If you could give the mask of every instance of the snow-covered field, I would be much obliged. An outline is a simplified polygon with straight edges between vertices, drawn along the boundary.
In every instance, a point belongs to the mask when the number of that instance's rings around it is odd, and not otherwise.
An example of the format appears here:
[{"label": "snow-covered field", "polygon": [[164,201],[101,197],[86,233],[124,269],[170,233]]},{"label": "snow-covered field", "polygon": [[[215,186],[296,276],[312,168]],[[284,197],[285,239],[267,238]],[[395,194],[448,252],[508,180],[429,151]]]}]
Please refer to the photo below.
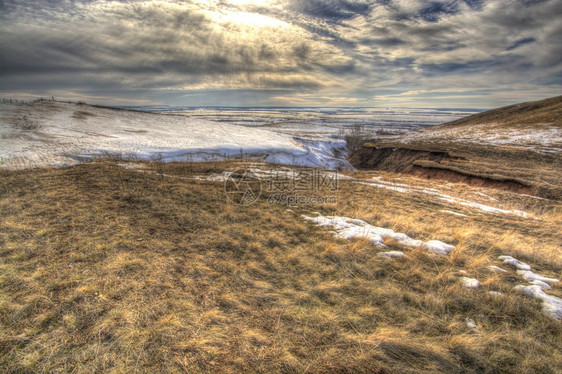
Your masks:
[{"label": "snow-covered field", "polygon": [[341,135],[342,131],[355,126],[360,126],[365,133],[371,136],[392,135],[399,135],[415,130],[455,120],[467,115],[475,113],[475,111],[459,110],[405,109],[386,110],[371,108],[208,108],[204,109],[184,108],[142,107],[143,110],[149,110],[159,113],[176,114],[195,119],[204,119],[224,123],[228,123],[251,127],[258,127],[266,130],[298,137],[314,138],[333,137]]},{"label": "snow-covered field", "polygon": [[254,157],[267,162],[334,169],[351,169],[351,165],[343,159],[334,158],[335,154],[345,153],[346,146],[344,140],[332,139],[318,139],[300,142],[294,137],[266,130],[181,116],[173,116],[46,101],[30,104],[1,104],[0,134],[2,141],[0,152],[0,165],[4,167],[19,168],[69,165],[103,155],[115,155],[140,159],[160,159],[164,161],[209,161],[237,157]]},{"label": "snow-covered field", "polygon": [[195,110],[173,111],[156,108],[143,108],[157,113],[122,110],[59,102],[43,101],[30,104],[0,104],[0,136],[2,140],[0,151],[0,166],[18,168],[70,165],[102,155],[113,155],[141,159],[160,159],[164,161],[210,161],[238,157],[250,157],[272,163],[336,169],[353,169],[344,159],[347,155],[347,146],[341,135],[350,127],[360,125],[366,135],[375,136],[381,132],[397,134],[433,125],[461,117],[463,112],[421,110],[392,112],[296,109],[288,110]]}]

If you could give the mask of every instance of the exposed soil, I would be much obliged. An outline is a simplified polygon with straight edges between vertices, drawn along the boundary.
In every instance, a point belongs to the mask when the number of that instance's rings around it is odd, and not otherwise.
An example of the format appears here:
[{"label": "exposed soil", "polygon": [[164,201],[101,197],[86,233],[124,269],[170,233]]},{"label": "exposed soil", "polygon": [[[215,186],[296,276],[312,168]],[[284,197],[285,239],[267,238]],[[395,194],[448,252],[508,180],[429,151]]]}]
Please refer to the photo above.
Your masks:
[{"label": "exposed soil", "polygon": [[426,160],[439,162],[445,159],[450,159],[455,158],[447,152],[435,151],[436,152],[410,149],[406,148],[366,147],[362,147],[361,149],[353,153],[348,160],[353,166],[359,169],[371,169],[395,172],[409,172],[417,160]]},{"label": "exposed soil", "polygon": [[[538,195],[535,187],[525,182],[512,178],[487,175],[476,175],[472,173],[458,170],[459,161],[470,161],[465,158],[442,151],[429,151],[395,147],[391,148],[364,147],[351,155],[349,161],[353,166],[359,169],[369,169],[411,174],[420,177],[430,179],[437,179],[455,183],[462,183],[475,186],[498,189],[527,194]],[[455,162],[455,168],[452,167],[451,162]],[[429,162],[432,166],[422,165]]]}]

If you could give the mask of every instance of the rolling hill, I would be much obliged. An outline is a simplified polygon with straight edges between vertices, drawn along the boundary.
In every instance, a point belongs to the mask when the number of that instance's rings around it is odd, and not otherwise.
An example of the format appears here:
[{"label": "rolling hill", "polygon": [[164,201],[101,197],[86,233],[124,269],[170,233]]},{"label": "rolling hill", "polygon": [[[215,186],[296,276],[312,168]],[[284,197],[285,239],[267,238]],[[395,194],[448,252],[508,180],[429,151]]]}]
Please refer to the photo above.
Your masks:
[{"label": "rolling hill", "polygon": [[480,113],[441,125],[413,132],[406,136],[372,140],[350,157],[350,162],[359,169],[373,169],[408,173],[431,179],[433,178],[497,188],[512,190],[545,198],[558,199],[562,198],[562,172],[560,166],[562,162],[562,95],[550,99],[513,105]]}]

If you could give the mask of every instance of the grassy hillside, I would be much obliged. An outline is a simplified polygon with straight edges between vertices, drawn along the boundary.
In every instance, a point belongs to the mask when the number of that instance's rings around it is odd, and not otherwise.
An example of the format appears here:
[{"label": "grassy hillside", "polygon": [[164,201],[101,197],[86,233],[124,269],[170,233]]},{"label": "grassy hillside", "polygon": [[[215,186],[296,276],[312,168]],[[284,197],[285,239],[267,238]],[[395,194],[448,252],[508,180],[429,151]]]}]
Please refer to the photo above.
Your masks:
[{"label": "grassy hillside", "polygon": [[433,128],[434,130],[442,128],[477,125],[482,124],[496,124],[504,126],[524,126],[551,123],[557,126],[562,126],[562,96],[559,96],[538,101],[521,103],[483,112],[459,119]]},{"label": "grassy hillside", "polygon": [[[381,167],[380,170],[413,172],[415,175],[452,181],[475,181],[480,184],[489,182],[508,181],[506,189],[513,183],[522,186],[521,190],[544,198],[562,199],[562,101],[562,96],[540,101],[518,104],[477,114],[438,126],[428,128],[398,137],[388,137],[369,141],[349,159],[355,167],[364,168],[373,165],[388,165],[388,150],[399,149],[403,156],[400,160],[394,154],[391,167]],[[422,157],[424,152],[429,156],[436,153],[443,154],[447,157]]]},{"label": "grassy hillside", "polygon": [[[551,201],[534,199],[500,191],[481,198],[528,211],[533,218],[473,211],[471,207],[438,202],[427,195],[375,188],[358,182],[372,181],[374,176],[393,179],[391,174],[364,172],[350,173],[335,192],[338,203],[288,207],[269,203],[265,193],[251,206],[237,206],[226,201],[223,183],[215,178],[219,172],[249,165],[227,164],[138,164],[126,168],[116,162],[106,161],[66,168],[0,172],[0,372],[365,372],[394,373],[532,372],[553,373],[562,370],[561,344],[562,324],[542,312],[540,302],[512,290],[523,279],[496,257],[507,253],[529,263],[543,275],[557,277],[562,269],[558,230],[562,221],[562,209]],[[359,218],[424,240],[438,239],[457,246],[449,256],[439,256],[420,249],[407,249],[387,240],[388,250],[405,250],[404,259],[377,258],[378,248],[365,241],[335,240],[330,230],[316,227],[299,216],[316,212]],[[466,198],[479,196],[480,190],[450,184],[447,193]],[[460,276],[477,277],[483,285],[477,289],[463,288]],[[505,267],[506,273],[491,272],[489,265]],[[401,179],[393,183],[422,183],[420,179]],[[562,296],[559,282],[549,294]],[[429,180],[419,188],[439,188]],[[452,215],[439,209],[454,209],[464,214]],[[501,291],[504,296],[492,296],[488,291]]]}]

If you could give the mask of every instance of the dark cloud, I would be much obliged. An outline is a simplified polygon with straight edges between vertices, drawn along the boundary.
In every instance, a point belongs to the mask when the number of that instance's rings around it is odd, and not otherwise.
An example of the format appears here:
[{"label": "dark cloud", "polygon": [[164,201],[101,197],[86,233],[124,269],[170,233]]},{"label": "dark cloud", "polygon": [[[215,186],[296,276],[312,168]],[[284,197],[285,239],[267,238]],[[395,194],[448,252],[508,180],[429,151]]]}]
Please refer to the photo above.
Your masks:
[{"label": "dark cloud", "polygon": [[530,6],[545,2],[550,0],[517,0],[519,1],[525,5],[528,6]]},{"label": "dark cloud", "polygon": [[515,41],[513,44],[506,48],[507,51],[510,51],[515,49],[523,45],[536,42],[536,39],[534,38],[526,38]]},{"label": "dark cloud", "polygon": [[515,72],[531,68],[532,66],[530,63],[521,59],[517,56],[504,56],[502,57],[496,56],[492,59],[482,60],[474,60],[461,63],[424,64],[420,65],[420,67],[426,76],[438,76],[462,73],[464,75],[489,74],[499,70],[505,71],[511,71]]},{"label": "dark cloud", "polygon": [[371,38],[365,37],[367,38],[361,38],[359,41],[360,44],[365,45],[374,45],[386,47],[395,47],[400,45],[406,43],[406,41],[397,37],[377,38]]},{"label": "dark cloud", "polygon": [[558,88],[562,87],[562,71],[561,71],[551,74],[547,74],[547,75],[532,79],[530,83],[541,86],[553,86]]},{"label": "dark cloud", "polygon": [[371,5],[369,2],[360,0],[311,0],[305,1],[299,0],[295,0],[292,5],[293,9],[310,16],[335,21],[343,20],[351,18],[357,15],[364,15],[368,13]]},{"label": "dark cloud", "polygon": [[458,1],[454,1],[446,2],[437,2],[435,1],[430,3],[419,11],[419,16],[424,20],[428,22],[437,22],[442,14],[454,14],[459,11],[458,6]]},{"label": "dark cloud", "polygon": [[465,4],[467,4],[470,8],[474,10],[481,10],[485,2],[485,0],[463,0]]}]

